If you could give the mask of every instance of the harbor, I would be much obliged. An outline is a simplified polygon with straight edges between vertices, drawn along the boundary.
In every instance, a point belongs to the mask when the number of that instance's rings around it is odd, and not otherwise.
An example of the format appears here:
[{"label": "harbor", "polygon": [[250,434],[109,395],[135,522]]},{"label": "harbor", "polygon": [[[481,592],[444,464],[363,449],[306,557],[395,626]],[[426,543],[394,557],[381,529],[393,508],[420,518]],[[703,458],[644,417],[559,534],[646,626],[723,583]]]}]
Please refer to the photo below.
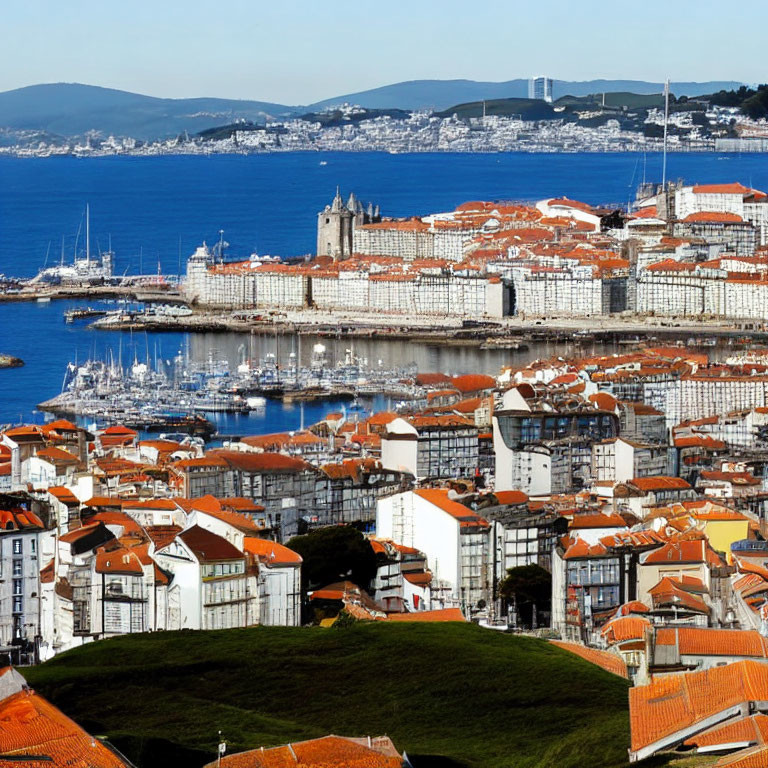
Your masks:
[{"label": "harbor", "polygon": [[360,408],[358,398],[385,397],[400,404],[426,404],[426,394],[415,382],[416,367],[385,368],[380,361],[372,366],[349,350],[343,360],[332,366],[329,362],[323,344],[313,346],[310,366],[299,366],[297,352],[289,353],[287,365],[281,365],[274,353],[269,353],[256,365],[246,358],[232,372],[227,361],[211,353],[205,362],[195,362],[181,352],[171,361],[147,355],[144,362],[135,357],[131,365],[123,367],[119,354],[106,360],[90,359],[81,364],[68,363],[60,394],[37,405],[40,412],[79,418],[93,428],[119,424],[146,432],[184,432],[210,440],[218,429],[207,417],[213,414],[246,414],[264,412],[267,398],[289,404],[324,401],[346,401],[350,409]]}]

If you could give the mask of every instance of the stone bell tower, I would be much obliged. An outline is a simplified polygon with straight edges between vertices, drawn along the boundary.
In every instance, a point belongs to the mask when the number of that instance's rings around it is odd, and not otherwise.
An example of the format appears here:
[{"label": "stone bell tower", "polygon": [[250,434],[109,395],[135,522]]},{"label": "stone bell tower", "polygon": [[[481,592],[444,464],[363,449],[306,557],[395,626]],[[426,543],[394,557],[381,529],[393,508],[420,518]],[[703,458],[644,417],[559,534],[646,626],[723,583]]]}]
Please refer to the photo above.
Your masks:
[{"label": "stone bell tower", "polygon": [[354,215],[345,205],[337,188],[336,194],[331,204],[318,214],[317,241],[317,256],[329,256],[336,260],[346,259],[351,255],[353,244],[353,221]]}]

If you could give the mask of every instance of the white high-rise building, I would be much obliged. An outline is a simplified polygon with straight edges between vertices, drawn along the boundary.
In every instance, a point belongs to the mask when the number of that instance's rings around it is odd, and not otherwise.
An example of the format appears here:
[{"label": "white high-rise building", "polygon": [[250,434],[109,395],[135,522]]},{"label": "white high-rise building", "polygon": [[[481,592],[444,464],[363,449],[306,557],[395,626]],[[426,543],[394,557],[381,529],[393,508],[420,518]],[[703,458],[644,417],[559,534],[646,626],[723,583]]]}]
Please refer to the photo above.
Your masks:
[{"label": "white high-rise building", "polygon": [[542,100],[551,103],[553,100],[553,79],[542,76],[536,76],[529,79],[528,86],[528,99]]}]

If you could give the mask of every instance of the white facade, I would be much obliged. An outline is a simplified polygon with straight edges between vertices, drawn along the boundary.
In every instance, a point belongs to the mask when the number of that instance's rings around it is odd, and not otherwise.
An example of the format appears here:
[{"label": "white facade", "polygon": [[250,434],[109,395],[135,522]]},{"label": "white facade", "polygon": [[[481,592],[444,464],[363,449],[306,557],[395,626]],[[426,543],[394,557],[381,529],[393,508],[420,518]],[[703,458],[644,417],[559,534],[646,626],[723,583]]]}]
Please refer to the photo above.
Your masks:
[{"label": "white facade", "polygon": [[[449,499],[447,490],[427,489],[396,494],[380,499],[377,504],[376,537],[391,540],[409,547],[413,547],[425,552],[434,581],[444,583],[448,588],[437,597],[433,593],[433,608],[436,600],[443,600],[441,607],[460,607],[466,611],[476,610],[479,600],[489,600],[489,554],[490,540],[488,524],[463,505]],[[463,516],[468,524],[463,524],[459,516]]]}]

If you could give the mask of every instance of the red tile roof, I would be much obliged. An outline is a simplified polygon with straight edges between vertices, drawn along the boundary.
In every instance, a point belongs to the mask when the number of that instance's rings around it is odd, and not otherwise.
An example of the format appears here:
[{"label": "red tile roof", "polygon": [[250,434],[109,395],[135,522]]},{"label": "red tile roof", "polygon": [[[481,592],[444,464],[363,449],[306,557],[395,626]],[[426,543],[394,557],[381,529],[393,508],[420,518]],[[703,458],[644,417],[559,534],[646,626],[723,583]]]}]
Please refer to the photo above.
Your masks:
[{"label": "red tile roof", "polygon": [[[0,754],[8,758],[15,758],[14,765],[32,765],[31,761],[23,759],[25,755],[33,755],[48,759],[40,761],[40,765],[55,768],[127,768],[127,764],[100,742],[90,736],[49,702],[29,689],[23,689],[0,701]],[[1,675],[17,674],[6,669]]]},{"label": "red tile roof", "polygon": [[[220,764],[223,768],[401,768],[403,760],[394,749],[390,740],[385,738],[368,739],[353,739],[331,735],[317,739],[267,749],[253,750],[222,757]],[[204,768],[216,768],[219,763],[213,762]]]},{"label": "red tile roof", "polygon": [[758,714],[733,720],[715,726],[686,740],[685,744],[689,746],[712,746],[737,742],[752,741],[764,742],[768,741],[768,715]]},{"label": "red tile roof", "polygon": [[694,186],[692,190],[694,194],[731,194],[746,195],[751,194],[755,191],[746,187],[740,183],[736,182],[734,183],[699,185]]},{"label": "red tile roof", "polygon": [[575,643],[563,641],[549,640],[549,643],[579,656],[585,660],[600,667],[605,670],[623,678],[628,678],[628,672],[625,662],[616,654],[591,648]]},{"label": "red tile roof", "polygon": [[283,565],[298,566],[302,563],[302,559],[299,554],[285,546],[276,542],[251,536],[247,536],[244,540],[244,551],[256,557],[260,562],[270,566],[278,566]]},{"label": "red tile roof", "polygon": [[662,646],[678,646],[680,654],[695,656],[726,656],[768,658],[768,641],[755,630],[712,629],[692,627],[661,627],[656,630],[655,644]]},{"label": "red tile roof", "polygon": [[447,513],[458,521],[461,528],[489,528],[489,523],[475,512],[462,504],[456,501],[449,499],[448,495],[449,491],[445,489],[417,489],[414,493],[440,509]]},{"label": "red tile roof", "polygon": [[508,491],[493,491],[493,494],[501,505],[515,505],[524,504],[529,501],[528,495],[521,491],[515,490]]},{"label": "red tile roof", "polygon": [[240,560],[245,557],[238,549],[224,538],[197,526],[194,526],[179,533],[177,537],[181,539],[184,543],[194,554],[200,562],[209,562],[231,560]]},{"label": "red tile roof", "polygon": [[599,513],[578,513],[574,515],[569,525],[569,529],[574,530],[589,529],[612,528],[628,528],[626,521],[621,516],[616,513],[612,513],[606,514],[598,512]]},{"label": "red tile roof", "polygon": [[277,453],[263,453],[217,450],[208,454],[213,458],[225,460],[230,465],[239,470],[252,473],[271,472],[298,472],[312,468],[309,464],[301,459]]},{"label": "red tile roof", "polygon": [[466,375],[456,376],[451,379],[451,383],[462,393],[468,393],[486,390],[493,390],[497,386],[495,378],[489,375],[477,374],[464,374]]},{"label": "red tile roof", "polygon": [[686,481],[679,477],[657,476],[645,477],[634,478],[629,482],[640,490],[647,493],[659,491],[678,490],[686,490],[691,489],[691,485]]},{"label": "red tile roof", "polygon": [[685,735],[683,731],[732,707],[736,707],[748,702],[768,700],[768,664],[754,661],[742,661],[703,671],[660,676],[656,677],[649,685],[632,687],[629,692],[630,704],[631,748],[634,753],[668,738],[674,741],[676,734],[681,734],[681,740]]},{"label": "red tile roof", "polygon": [[650,620],[643,616],[623,616],[611,620],[601,629],[601,634],[609,645],[625,642],[628,640],[643,639],[647,630],[652,626]]},{"label": "red tile roof", "polygon": [[454,608],[425,611],[419,611],[408,613],[389,613],[387,618],[391,621],[402,622],[465,622],[467,621],[460,609]]},{"label": "red tile roof", "polygon": [[682,220],[685,222],[690,222],[694,223],[699,222],[724,223],[743,223],[743,218],[737,214],[724,212],[718,212],[703,211],[691,213]]}]

